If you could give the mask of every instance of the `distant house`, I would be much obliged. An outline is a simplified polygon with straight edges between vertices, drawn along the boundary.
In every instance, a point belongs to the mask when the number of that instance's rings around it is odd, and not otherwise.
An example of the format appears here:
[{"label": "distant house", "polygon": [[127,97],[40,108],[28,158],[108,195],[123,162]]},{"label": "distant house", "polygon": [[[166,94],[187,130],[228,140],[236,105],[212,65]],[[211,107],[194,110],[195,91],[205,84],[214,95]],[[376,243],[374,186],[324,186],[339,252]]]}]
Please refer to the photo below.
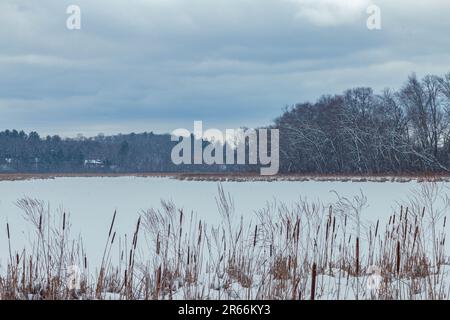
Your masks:
[{"label": "distant house", "polygon": [[[11,166],[13,162],[13,159],[11,158],[4,158],[4,162],[1,164],[0,165],[0,172],[12,172],[14,171],[12,167]],[[1,160],[0,158],[0,162],[2,162]]]},{"label": "distant house", "polygon": [[84,167],[87,168],[100,168],[104,167],[104,162],[102,160],[94,159],[84,160]]}]

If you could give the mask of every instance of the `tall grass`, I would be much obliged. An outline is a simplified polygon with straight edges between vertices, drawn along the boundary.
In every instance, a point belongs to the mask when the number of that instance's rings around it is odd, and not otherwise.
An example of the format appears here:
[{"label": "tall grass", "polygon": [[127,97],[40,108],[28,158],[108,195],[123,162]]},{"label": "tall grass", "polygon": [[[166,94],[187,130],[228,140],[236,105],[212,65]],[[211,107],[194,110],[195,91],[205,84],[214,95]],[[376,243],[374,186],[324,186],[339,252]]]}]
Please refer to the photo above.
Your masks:
[{"label": "tall grass", "polygon": [[[449,294],[448,261],[445,248],[445,230],[448,201],[442,188],[437,183],[424,183],[412,194],[408,203],[402,203],[387,221],[368,222],[362,218],[366,200],[363,194],[350,199],[338,196],[336,202],[331,205],[301,199],[291,206],[277,202],[271,202],[257,212],[253,223],[247,222],[236,211],[233,201],[220,185],[216,202],[222,221],[211,226],[191,212],[185,212],[173,203],[162,201],[161,208],[142,211],[130,238],[117,235],[115,223],[118,212],[114,212],[110,223],[105,224],[105,245],[99,266],[90,267],[81,238],[71,238],[70,215],[60,209],[54,212],[42,201],[26,198],[17,201],[24,217],[34,230],[31,246],[18,250],[12,247],[9,223],[6,229],[9,250],[6,271],[0,275],[0,298],[5,299],[312,299],[447,299]],[[71,284],[74,279],[69,266],[79,266],[80,278],[76,287]],[[375,269],[381,280],[375,288],[367,286]],[[119,257],[118,262],[111,258],[117,253]]]}]

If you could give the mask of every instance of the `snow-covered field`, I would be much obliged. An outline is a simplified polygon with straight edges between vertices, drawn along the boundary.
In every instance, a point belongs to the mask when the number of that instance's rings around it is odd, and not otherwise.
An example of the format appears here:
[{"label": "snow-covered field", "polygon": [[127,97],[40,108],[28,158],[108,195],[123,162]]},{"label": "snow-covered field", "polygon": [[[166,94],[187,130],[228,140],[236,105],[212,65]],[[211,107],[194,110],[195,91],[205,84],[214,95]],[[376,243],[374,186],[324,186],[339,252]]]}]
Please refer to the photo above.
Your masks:
[{"label": "snow-covered field", "polygon": [[[72,239],[81,234],[91,266],[100,266],[113,212],[117,211],[115,226],[118,236],[131,238],[139,215],[151,208],[160,209],[162,200],[172,201],[179,208],[183,208],[185,213],[193,212],[200,219],[211,225],[219,224],[222,218],[217,211],[218,182],[210,181],[191,181],[168,178],[142,177],[63,177],[45,180],[0,181],[0,271],[9,259],[6,226],[8,222],[10,234],[12,250],[20,252],[22,248],[30,248],[31,244],[30,226],[24,222],[22,210],[15,205],[18,199],[28,197],[43,200],[56,212],[60,210],[70,214]],[[338,200],[338,196],[352,198],[363,193],[368,202],[361,213],[362,222],[374,223],[379,219],[387,223],[391,214],[399,212],[400,204],[408,202],[413,190],[419,188],[419,183],[413,180],[408,182],[283,181],[220,182],[225,192],[229,193],[234,202],[236,217],[242,217],[244,221],[249,223],[257,220],[255,212],[263,208],[268,204],[283,203],[289,207],[302,199],[312,203],[333,204]],[[450,182],[438,182],[445,189]],[[181,290],[174,296],[182,298]],[[324,284],[323,276],[319,286]]]},{"label": "snow-covered field", "polygon": [[[216,202],[218,182],[210,181],[184,181],[168,178],[136,177],[100,177],[78,178],[72,177],[41,180],[9,181],[0,181],[0,243],[0,251],[4,260],[6,251],[6,222],[9,222],[13,244],[18,249],[23,246],[28,238],[25,229],[21,211],[16,205],[16,201],[25,196],[46,201],[55,210],[60,207],[70,214],[72,225],[72,233],[81,233],[85,243],[89,245],[86,251],[90,257],[101,256],[113,211],[117,210],[116,225],[120,233],[131,233],[142,210],[160,207],[160,200],[171,200],[179,207],[184,208],[186,212],[194,211],[202,219],[210,223],[218,222],[219,216]],[[287,203],[293,203],[303,196],[312,201],[319,200],[323,203],[334,202],[337,198],[333,191],[342,196],[352,197],[362,191],[368,200],[368,206],[363,212],[363,218],[374,221],[380,218],[388,218],[398,207],[397,203],[407,199],[410,192],[418,183],[414,181],[405,183],[393,182],[353,182],[283,181],[273,182],[256,181],[252,182],[221,182],[225,191],[231,194],[235,204],[237,214],[248,220],[255,220],[255,210],[265,207],[266,203],[274,200]]]}]

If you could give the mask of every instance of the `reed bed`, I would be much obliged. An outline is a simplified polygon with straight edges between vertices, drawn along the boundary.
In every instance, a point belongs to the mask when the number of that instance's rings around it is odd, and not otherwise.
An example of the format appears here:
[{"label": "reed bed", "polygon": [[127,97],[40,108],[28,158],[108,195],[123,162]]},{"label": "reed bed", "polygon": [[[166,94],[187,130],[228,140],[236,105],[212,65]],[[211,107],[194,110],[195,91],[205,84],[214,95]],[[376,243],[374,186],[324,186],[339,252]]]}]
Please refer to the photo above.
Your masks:
[{"label": "reed bed", "polygon": [[385,221],[366,221],[363,214],[367,201],[362,193],[352,198],[339,197],[332,205],[300,199],[293,206],[273,201],[257,212],[252,222],[247,222],[236,212],[233,201],[219,184],[216,202],[222,220],[215,225],[208,225],[191,212],[187,213],[171,202],[162,201],[160,209],[150,209],[141,213],[130,236],[119,236],[116,225],[116,212],[112,213],[111,221],[105,225],[105,244],[100,265],[90,266],[82,238],[71,238],[70,215],[61,209],[53,211],[43,202],[35,199],[25,198],[16,202],[34,232],[31,246],[17,250],[12,243],[9,223],[6,228],[9,258],[0,275],[0,299],[298,299],[303,300],[336,299],[448,299],[450,290],[449,265],[446,248],[446,222],[449,202],[442,186],[434,182],[423,182],[406,203],[398,203],[398,209]]}]

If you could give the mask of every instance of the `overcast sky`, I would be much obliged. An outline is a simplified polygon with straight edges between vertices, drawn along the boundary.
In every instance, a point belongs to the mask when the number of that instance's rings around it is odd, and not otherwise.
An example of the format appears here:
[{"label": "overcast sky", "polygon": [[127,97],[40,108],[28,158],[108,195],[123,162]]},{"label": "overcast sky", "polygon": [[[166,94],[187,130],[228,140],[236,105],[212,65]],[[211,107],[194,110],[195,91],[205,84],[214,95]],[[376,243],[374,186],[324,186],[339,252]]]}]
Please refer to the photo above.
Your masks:
[{"label": "overcast sky", "polygon": [[[353,86],[371,86],[378,91],[386,87],[399,88],[410,73],[415,72],[420,76],[428,73],[443,74],[450,70],[450,0],[411,1],[405,0],[98,0],[0,0],[0,129],[36,130],[42,134],[59,134],[70,137],[80,133],[87,135],[149,131],[168,132],[180,127],[192,128],[194,120],[202,120],[205,127],[230,128],[269,124],[280,113],[285,105],[314,100],[322,94],[334,94]],[[82,13],[81,30],[67,30],[66,25],[66,7],[71,4],[79,5]],[[370,31],[366,28],[367,8],[373,2],[381,8],[382,30]]]}]

